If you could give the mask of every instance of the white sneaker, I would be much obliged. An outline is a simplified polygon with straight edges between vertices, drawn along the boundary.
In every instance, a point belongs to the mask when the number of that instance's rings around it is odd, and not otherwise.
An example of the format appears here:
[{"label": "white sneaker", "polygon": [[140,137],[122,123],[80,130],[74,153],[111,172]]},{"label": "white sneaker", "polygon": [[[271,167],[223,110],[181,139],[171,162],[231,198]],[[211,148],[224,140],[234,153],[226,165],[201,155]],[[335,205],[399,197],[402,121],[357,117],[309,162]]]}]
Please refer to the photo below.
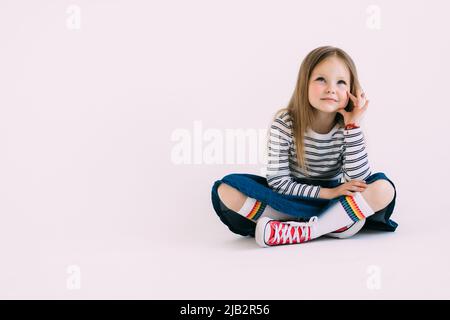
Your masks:
[{"label": "white sneaker", "polygon": [[343,238],[348,238],[354,235],[361,230],[365,223],[366,219],[362,219],[357,221],[350,225],[337,230],[331,233],[326,234],[325,236],[336,238],[345,239]]},{"label": "white sneaker", "polygon": [[259,246],[264,247],[288,244],[296,244],[306,242],[316,237],[315,224],[318,220],[317,216],[312,216],[308,222],[286,221],[282,221],[271,219],[267,217],[262,217],[257,220],[255,235],[256,242]]}]

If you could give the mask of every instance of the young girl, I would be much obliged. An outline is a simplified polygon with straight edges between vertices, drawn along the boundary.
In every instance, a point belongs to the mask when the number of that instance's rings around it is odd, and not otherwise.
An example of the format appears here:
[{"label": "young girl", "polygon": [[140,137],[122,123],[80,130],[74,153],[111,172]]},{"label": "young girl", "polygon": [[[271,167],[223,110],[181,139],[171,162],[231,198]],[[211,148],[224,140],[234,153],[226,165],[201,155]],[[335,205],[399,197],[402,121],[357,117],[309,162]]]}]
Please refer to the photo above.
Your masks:
[{"label": "young girl", "polygon": [[336,47],[326,46],[314,49],[307,55],[301,65],[295,90],[287,107],[276,112],[268,133],[268,162],[266,178],[250,174],[230,174],[215,182],[212,189],[213,208],[221,220],[232,232],[245,236],[253,236],[261,247],[302,243],[323,236],[339,238],[348,238],[364,228],[388,231],[395,231],[397,223],[389,219],[395,206],[396,193],[395,184],[381,172],[372,174],[368,159],[364,136],[360,123],[369,103],[359,84],[355,64],[348,54]]}]

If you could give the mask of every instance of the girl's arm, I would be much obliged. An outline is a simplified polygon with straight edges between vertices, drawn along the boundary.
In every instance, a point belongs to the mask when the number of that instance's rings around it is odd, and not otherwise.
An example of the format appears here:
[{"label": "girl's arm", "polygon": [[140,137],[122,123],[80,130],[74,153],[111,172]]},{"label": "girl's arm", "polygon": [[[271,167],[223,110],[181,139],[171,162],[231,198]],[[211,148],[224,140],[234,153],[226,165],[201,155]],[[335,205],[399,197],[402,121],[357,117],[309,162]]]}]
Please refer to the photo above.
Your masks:
[{"label": "girl's arm", "polygon": [[358,180],[364,180],[368,178],[371,174],[371,169],[369,164],[364,135],[362,130],[359,126],[359,128],[348,129],[344,129],[344,137],[343,160],[343,168],[342,166],[345,181]]},{"label": "girl's arm", "polygon": [[328,199],[332,199],[336,197],[335,193],[333,192],[333,188],[329,188],[321,187],[318,198]]},{"label": "girl's arm", "polygon": [[320,186],[309,185],[296,182],[291,175],[289,167],[289,150],[292,143],[292,131],[290,126],[281,118],[277,118],[270,127],[270,132],[268,144],[268,161],[266,177],[269,186],[276,192],[283,194],[307,197],[318,198],[320,194],[321,188]]}]

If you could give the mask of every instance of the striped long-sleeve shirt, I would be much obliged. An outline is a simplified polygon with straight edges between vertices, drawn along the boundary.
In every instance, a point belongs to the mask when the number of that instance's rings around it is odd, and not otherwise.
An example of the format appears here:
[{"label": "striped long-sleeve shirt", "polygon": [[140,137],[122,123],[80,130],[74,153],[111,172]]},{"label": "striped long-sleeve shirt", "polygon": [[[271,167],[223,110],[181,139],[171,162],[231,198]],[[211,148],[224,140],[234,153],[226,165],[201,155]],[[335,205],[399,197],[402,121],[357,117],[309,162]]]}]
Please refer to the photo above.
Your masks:
[{"label": "striped long-sleeve shirt", "polygon": [[354,180],[364,180],[371,175],[371,171],[363,133],[361,128],[357,128],[346,130],[338,124],[327,134],[320,134],[308,128],[304,136],[305,154],[305,160],[308,165],[310,177],[306,177],[301,171],[296,158],[296,148],[292,128],[292,121],[288,112],[284,111],[276,117],[270,128],[268,147],[268,161],[266,175],[268,185],[275,191],[282,194],[295,195],[318,198],[321,186],[298,183],[294,178],[303,178],[319,180],[343,180],[347,181]]}]

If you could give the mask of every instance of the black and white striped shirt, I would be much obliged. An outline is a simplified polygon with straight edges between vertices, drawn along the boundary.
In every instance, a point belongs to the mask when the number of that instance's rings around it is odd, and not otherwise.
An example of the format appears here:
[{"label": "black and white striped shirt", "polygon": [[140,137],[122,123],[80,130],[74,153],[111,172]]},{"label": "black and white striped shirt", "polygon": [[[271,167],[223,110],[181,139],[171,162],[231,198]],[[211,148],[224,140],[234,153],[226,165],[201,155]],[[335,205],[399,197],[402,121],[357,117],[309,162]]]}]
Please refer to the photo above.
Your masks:
[{"label": "black and white striped shirt", "polygon": [[338,124],[327,134],[320,134],[308,128],[305,134],[304,142],[305,146],[305,160],[308,165],[310,177],[305,176],[297,163],[296,154],[295,138],[292,132],[292,121],[288,112],[284,111],[277,116],[271,125],[268,144],[268,160],[266,176],[268,184],[274,191],[283,194],[318,198],[321,186],[298,183],[294,178],[299,178],[319,180],[343,180],[347,181],[354,180],[364,180],[371,175],[363,132],[360,128],[346,130]]}]

